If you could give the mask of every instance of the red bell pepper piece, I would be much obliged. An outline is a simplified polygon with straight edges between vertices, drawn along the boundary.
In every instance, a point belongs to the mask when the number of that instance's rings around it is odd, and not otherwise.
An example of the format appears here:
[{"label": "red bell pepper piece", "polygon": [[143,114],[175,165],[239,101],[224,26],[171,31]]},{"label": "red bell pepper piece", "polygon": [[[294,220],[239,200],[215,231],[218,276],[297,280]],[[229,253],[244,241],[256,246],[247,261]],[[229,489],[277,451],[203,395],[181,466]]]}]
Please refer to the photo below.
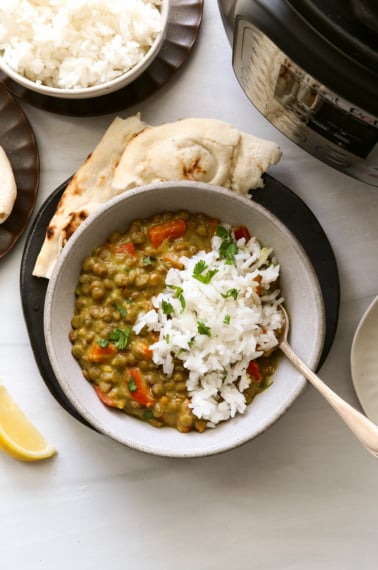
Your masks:
[{"label": "red bell pepper piece", "polygon": [[96,385],[95,388],[96,393],[100,400],[106,405],[110,407],[117,407],[117,405],[108,395],[104,393],[98,385]]},{"label": "red bell pepper piece", "polygon": [[211,218],[209,222],[210,232],[211,236],[213,236],[215,234],[217,226],[219,225],[219,221],[215,218]]},{"label": "red bell pepper piece", "polygon": [[151,243],[154,248],[158,248],[166,239],[176,239],[185,235],[187,227],[185,219],[178,218],[172,220],[151,226],[148,231],[148,236]]},{"label": "red bell pepper piece", "polygon": [[244,237],[246,239],[246,243],[248,241],[251,237],[250,233],[247,227],[243,225],[236,227],[233,231],[236,241]]},{"label": "red bell pepper piece", "polygon": [[121,243],[114,247],[114,252],[117,253],[126,254],[131,256],[135,256],[136,254],[135,246],[132,242],[128,242],[126,243]]},{"label": "red bell pepper piece", "polygon": [[88,357],[91,362],[98,363],[103,363],[108,361],[113,356],[117,353],[117,349],[114,344],[110,343],[105,347],[100,346],[96,341],[91,347],[88,354]]},{"label": "red bell pepper piece", "polygon": [[255,360],[251,360],[247,368],[247,373],[254,378],[257,382],[261,382],[262,378],[258,362]]},{"label": "red bell pepper piece", "polygon": [[129,370],[126,379],[127,383],[130,394],[133,399],[142,405],[148,407],[152,407],[154,403],[154,400],[151,396],[150,392],[149,387],[146,381],[138,368],[133,368]]}]

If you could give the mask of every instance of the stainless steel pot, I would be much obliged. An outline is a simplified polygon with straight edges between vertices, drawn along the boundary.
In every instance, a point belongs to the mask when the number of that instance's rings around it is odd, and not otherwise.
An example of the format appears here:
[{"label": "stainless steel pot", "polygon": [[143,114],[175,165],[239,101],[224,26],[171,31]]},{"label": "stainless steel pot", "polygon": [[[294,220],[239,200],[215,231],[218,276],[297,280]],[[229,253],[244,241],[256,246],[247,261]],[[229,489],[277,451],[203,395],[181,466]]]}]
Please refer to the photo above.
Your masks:
[{"label": "stainless steel pot", "polygon": [[378,2],[374,0],[260,0],[217,0],[225,28],[233,49],[233,68],[240,85],[256,108],[283,133],[300,146],[329,165],[355,178],[378,187]]}]

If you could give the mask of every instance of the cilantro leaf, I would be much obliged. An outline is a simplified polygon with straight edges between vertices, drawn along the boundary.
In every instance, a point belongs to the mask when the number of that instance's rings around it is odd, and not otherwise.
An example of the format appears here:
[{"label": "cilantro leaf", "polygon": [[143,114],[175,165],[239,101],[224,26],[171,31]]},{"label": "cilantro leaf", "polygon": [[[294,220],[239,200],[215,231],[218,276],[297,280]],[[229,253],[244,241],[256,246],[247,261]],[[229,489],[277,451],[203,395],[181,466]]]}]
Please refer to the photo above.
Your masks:
[{"label": "cilantro leaf", "polygon": [[234,239],[231,229],[228,229],[223,226],[217,226],[216,231],[216,235],[222,239],[219,249],[220,256],[226,259],[226,264],[231,265],[235,264],[235,256],[239,250],[237,245]]},{"label": "cilantro leaf", "polygon": [[228,325],[229,324],[230,324],[231,317],[228,313],[227,315],[225,315],[223,322],[223,323]]},{"label": "cilantro leaf", "polygon": [[235,300],[237,299],[239,292],[236,288],[232,288],[227,291],[227,292],[223,294],[222,292],[221,296],[224,298],[228,298],[231,297]]},{"label": "cilantro leaf", "polygon": [[224,226],[218,225],[215,232],[216,236],[220,237],[223,239],[228,238],[229,234],[230,236],[230,231],[225,228]]},{"label": "cilantro leaf", "polygon": [[163,300],[162,303],[162,309],[164,314],[169,315],[174,313],[174,310],[172,304],[168,302]]},{"label": "cilantro leaf", "polygon": [[145,410],[143,414],[143,418],[149,420],[147,419],[152,419],[153,417],[153,411],[148,409],[146,410]]},{"label": "cilantro leaf", "polygon": [[193,271],[193,278],[194,278],[203,283],[206,284],[210,283],[210,282],[212,278],[218,271],[218,269],[214,269],[210,270],[210,268],[205,274],[204,271],[209,268],[208,267],[208,266],[204,260],[199,260],[196,264]]},{"label": "cilantro leaf", "polygon": [[198,333],[204,335],[211,336],[211,328],[206,325],[202,321],[198,321],[197,326]]},{"label": "cilantro leaf", "polygon": [[129,338],[131,331],[131,329],[132,328],[128,327],[123,330],[119,328],[114,329],[108,336],[109,341],[110,341],[120,350],[124,350],[127,346]]},{"label": "cilantro leaf", "polygon": [[135,381],[135,379],[133,375],[131,375],[128,382],[128,388],[130,392],[135,392],[137,389],[137,385]]},{"label": "cilantro leaf", "polygon": [[152,264],[152,260],[151,256],[148,255],[143,258],[143,263],[147,265],[151,265]]},{"label": "cilantro leaf", "polygon": [[180,302],[180,303],[183,311],[185,309],[186,305],[186,301],[183,295],[181,293],[178,298]]},{"label": "cilantro leaf", "polygon": [[202,275],[193,275],[194,278],[203,283],[206,284],[210,283],[210,282],[212,278],[218,271],[218,269],[215,269],[207,271],[207,273]]},{"label": "cilantro leaf", "polygon": [[196,276],[202,274],[205,269],[207,269],[208,266],[204,260],[199,260],[196,264],[193,271],[193,276]]},{"label": "cilantro leaf", "polygon": [[186,306],[186,301],[183,295],[183,290],[181,287],[172,285],[169,285],[168,287],[173,290],[175,291],[175,298],[179,299],[182,309],[184,310]]},{"label": "cilantro leaf", "polygon": [[109,342],[108,340],[104,338],[101,338],[97,340],[97,344],[102,348],[107,348],[109,344]]},{"label": "cilantro leaf", "polygon": [[122,317],[126,317],[127,315],[127,311],[123,306],[118,303],[115,303],[115,305],[117,309],[120,313]]},{"label": "cilantro leaf", "polygon": [[235,255],[239,252],[237,244],[233,241],[228,242],[224,241],[221,245],[219,251],[222,256],[226,259],[226,264],[230,265],[234,265],[235,263]]}]

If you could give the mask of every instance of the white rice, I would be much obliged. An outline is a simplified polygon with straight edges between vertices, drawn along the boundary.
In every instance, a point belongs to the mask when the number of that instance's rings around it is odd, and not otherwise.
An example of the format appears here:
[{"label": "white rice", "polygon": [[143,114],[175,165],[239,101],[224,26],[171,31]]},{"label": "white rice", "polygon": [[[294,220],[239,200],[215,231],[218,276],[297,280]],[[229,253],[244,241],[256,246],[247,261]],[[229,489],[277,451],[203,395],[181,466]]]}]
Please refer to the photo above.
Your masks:
[{"label": "white rice", "polygon": [[[238,251],[235,257],[235,264],[228,264],[218,251],[223,238],[215,236],[212,241],[212,251],[206,252],[202,251],[190,258],[182,257],[183,269],[170,269],[166,277],[166,289],[153,299],[154,309],[139,316],[133,330],[137,335],[145,326],[159,333],[159,340],[151,346],[154,361],[169,376],[173,373],[174,357],[183,361],[183,365],[189,372],[187,386],[194,415],[207,420],[209,428],[246,410],[246,402],[243,392],[251,382],[246,370],[250,361],[277,346],[277,331],[282,327],[282,315],[278,306],[284,301],[277,286],[272,285],[273,293],[260,296],[260,280],[262,292],[278,280],[280,268],[273,260],[272,251],[264,247],[253,237],[246,243],[244,237],[237,241]],[[201,275],[206,275],[208,271],[216,270],[209,283],[202,283],[193,276],[199,262],[207,265]],[[167,315],[167,307],[171,307],[174,311]]]},{"label": "white rice", "polygon": [[161,0],[0,0],[0,53],[5,61],[11,68],[33,81],[53,87],[71,89],[84,88],[104,83],[117,77],[139,63],[151,46],[162,27]]}]

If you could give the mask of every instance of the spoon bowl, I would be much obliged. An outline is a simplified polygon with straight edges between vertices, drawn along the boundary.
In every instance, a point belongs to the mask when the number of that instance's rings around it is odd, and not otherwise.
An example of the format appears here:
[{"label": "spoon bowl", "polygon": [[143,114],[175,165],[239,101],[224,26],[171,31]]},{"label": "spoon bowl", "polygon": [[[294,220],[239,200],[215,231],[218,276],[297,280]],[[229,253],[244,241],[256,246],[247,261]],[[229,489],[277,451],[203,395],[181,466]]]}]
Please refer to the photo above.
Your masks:
[{"label": "spoon bowl", "polygon": [[281,305],[281,309],[283,316],[283,323],[279,347],[297,370],[301,371],[307,380],[315,387],[334,409],[348,426],[354,434],[371,454],[378,458],[378,426],[354,408],[340,397],[325,384],[299,357],[290,346],[287,340],[290,326],[289,318],[285,309]]}]

